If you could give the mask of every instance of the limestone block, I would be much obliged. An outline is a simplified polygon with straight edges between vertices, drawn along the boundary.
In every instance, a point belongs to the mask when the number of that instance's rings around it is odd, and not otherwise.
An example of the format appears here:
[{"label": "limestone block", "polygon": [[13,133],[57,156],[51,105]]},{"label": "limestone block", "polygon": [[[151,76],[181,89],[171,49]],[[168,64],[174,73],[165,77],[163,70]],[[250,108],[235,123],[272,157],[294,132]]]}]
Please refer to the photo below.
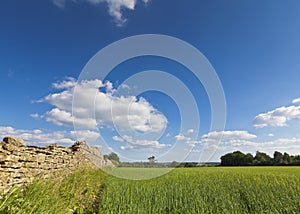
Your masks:
[{"label": "limestone block", "polygon": [[21,147],[25,146],[25,142],[21,139],[16,137],[10,136],[6,137],[4,137],[3,140],[5,143],[16,146],[17,147]]}]

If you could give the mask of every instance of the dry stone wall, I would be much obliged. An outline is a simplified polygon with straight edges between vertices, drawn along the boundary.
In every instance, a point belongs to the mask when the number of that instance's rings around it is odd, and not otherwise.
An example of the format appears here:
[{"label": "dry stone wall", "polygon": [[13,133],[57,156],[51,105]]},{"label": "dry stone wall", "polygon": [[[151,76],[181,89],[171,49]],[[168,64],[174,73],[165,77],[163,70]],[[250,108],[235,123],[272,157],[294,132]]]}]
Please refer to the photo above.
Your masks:
[{"label": "dry stone wall", "polygon": [[54,144],[45,147],[25,146],[25,142],[21,139],[13,137],[5,137],[1,143],[0,141],[0,191],[6,191],[14,185],[20,185],[28,183],[38,176],[45,177],[49,177],[50,174],[63,172],[66,173],[71,172],[77,168],[80,163],[87,162],[91,163],[98,167],[113,167],[113,164],[108,160],[104,159],[98,148],[88,146],[85,142],[77,142],[71,147],[64,147]]}]

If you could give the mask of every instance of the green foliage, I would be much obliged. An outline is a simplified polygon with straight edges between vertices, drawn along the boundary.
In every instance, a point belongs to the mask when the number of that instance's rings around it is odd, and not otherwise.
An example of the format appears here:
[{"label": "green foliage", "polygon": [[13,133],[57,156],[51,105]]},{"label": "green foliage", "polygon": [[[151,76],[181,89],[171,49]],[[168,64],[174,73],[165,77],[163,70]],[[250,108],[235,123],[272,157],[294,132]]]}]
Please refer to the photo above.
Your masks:
[{"label": "green foliage", "polygon": [[114,164],[119,163],[120,163],[120,161],[119,157],[116,153],[112,152],[108,155],[104,155],[104,158],[108,159],[112,161],[113,161]]},{"label": "green foliage", "polygon": [[254,159],[254,165],[264,165],[264,166],[268,165],[272,165],[271,157],[265,153],[257,151],[255,156]]},{"label": "green foliage", "polygon": [[272,158],[268,155],[265,153],[257,151],[255,157],[254,157],[249,153],[245,155],[245,154],[239,151],[234,151],[236,152],[226,154],[221,157],[221,165],[224,166],[268,166],[272,165],[279,166],[296,166],[296,165],[300,166],[300,156],[290,156],[289,154],[285,153],[283,154],[277,151],[274,152],[274,157]]},{"label": "green foliage", "polygon": [[221,157],[221,165],[224,166],[245,166],[252,165],[253,163],[253,159],[254,159],[252,155],[250,154],[249,153],[245,155],[245,154],[239,151],[236,151],[232,153],[229,153]]},{"label": "green foliage", "polygon": [[148,159],[149,163],[154,163],[155,161],[155,156],[150,156]]},{"label": "green foliage", "polygon": [[240,167],[238,168],[204,167],[202,168],[179,168],[175,169],[165,176],[150,180],[135,181],[122,179],[111,176],[108,178],[101,197],[101,203],[99,207],[99,213],[129,214],[136,213],[296,213],[300,213],[300,168],[296,167]]},{"label": "green foliage", "polygon": [[96,202],[99,201],[99,197],[103,182],[107,175],[102,170],[95,169],[90,166],[83,166],[70,175],[67,176],[53,177],[47,180],[38,179],[26,187],[20,188],[19,186],[12,189],[0,198],[0,213],[15,214],[17,213],[22,214],[28,214],[32,213],[36,214],[43,213],[63,214],[70,213],[92,213],[95,208]]}]

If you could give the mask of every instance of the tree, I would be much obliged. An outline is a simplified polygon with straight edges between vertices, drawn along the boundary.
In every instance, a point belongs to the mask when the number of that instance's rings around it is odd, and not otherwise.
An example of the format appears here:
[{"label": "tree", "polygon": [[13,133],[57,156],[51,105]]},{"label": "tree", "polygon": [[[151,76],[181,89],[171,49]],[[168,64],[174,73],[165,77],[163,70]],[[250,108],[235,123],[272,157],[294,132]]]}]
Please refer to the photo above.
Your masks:
[{"label": "tree", "polygon": [[284,165],[288,165],[291,161],[290,155],[289,154],[285,152],[283,155],[283,157],[282,157]]},{"label": "tree", "polygon": [[271,165],[271,157],[265,153],[264,153],[257,151],[255,156],[254,159],[254,164],[257,165]]},{"label": "tree", "polygon": [[221,157],[221,165],[226,166],[243,166],[252,165],[253,161],[253,156],[249,153],[245,155],[245,154],[239,151],[236,151],[232,153],[229,153]]},{"label": "tree", "polygon": [[226,154],[221,157],[221,166],[247,166],[252,165],[256,166],[257,165],[261,166],[278,165],[295,166],[299,166],[300,164],[300,155],[295,155],[297,156],[290,155],[286,152],[282,154],[281,152],[275,151],[272,158],[268,155],[265,153],[257,151],[255,157],[251,154],[250,153],[246,154],[246,155],[239,151],[234,151],[236,152]]},{"label": "tree", "polygon": [[275,165],[282,165],[283,163],[283,154],[281,152],[275,151],[273,157],[274,166]]},{"label": "tree", "polygon": [[104,158],[108,159],[112,161],[114,161],[118,163],[120,162],[119,156],[115,153],[113,152],[108,155],[104,155]]},{"label": "tree", "polygon": [[180,163],[175,161],[171,162],[171,163],[169,167],[174,168],[181,166],[180,165]]},{"label": "tree", "polygon": [[253,165],[253,162],[254,158],[252,154],[248,153],[244,156],[244,165],[248,165],[247,166]]},{"label": "tree", "polygon": [[154,163],[155,161],[155,156],[152,156],[148,158],[149,162],[150,163]]}]

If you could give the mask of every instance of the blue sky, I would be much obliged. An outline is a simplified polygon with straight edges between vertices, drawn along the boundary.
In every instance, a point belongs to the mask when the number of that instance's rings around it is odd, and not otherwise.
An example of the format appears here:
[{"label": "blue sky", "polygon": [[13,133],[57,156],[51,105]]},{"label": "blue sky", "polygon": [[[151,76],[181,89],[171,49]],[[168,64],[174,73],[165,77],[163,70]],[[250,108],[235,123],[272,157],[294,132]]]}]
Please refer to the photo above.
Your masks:
[{"label": "blue sky", "polygon": [[[192,150],[187,160],[205,160],[218,161],[221,154],[237,150],[253,153],[257,150],[264,151],[271,155],[276,150],[293,154],[300,154],[300,100],[296,99],[300,97],[300,38],[300,2],[296,0],[286,2],[281,0],[247,1],[235,0],[217,1],[131,0],[124,1],[114,0],[42,0],[5,0],[0,2],[0,60],[1,96],[0,136],[13,135],[24,138],[28,144],[41,145],[58,142],[68,146],[76,140],[76,135],[94,145],[99,145],[103,152],[115,151],[125,160],[144,160],[149,155],[155,154],[158,158],[162,153],[170,152],[169,160],[183,159],[170,150],[176,141],[186,145]],[[185,67],[173,61],[159,57],[140,57],[129,60],[116,67],[106,79],[91,83],[95,93],[99,95],[99,106],[104,102],[101,98],[114,101],[121,112],[118,116],[122,119],[127,117],[122,108],[124,100],[110,89],[117,89],[127,77],[145,70],[162,70],[176,76],[185,83],[195,97],[200,113],[200,128],[199,133],[192,132],[193,126],[180,131],[180,111],[170,97],[157,92],[147,92],[134,97],[128,92],[123,95],[129,99],[136,98],[133,123],[134,132],[116,131],[111,119],[102,117],[109,109],[99,109],[97,130],[85,120],[77,134],[72,126],[72,110],[70,104],[75,83],[87,62],[100,50],[110,44],[124,38],[142,34],[162,34],[178,38],[196,47],[212,64],[223,86],[227,107],[227,120],[224,132],[210,131],[211,115],[210,103],[204,88],[189,72]],[[157,129],[151,129],[147,121],[148,117],[156,118]],[[83,91],[86,98],[96,95]],[[219,143],[217,139],[223,134],[223,140]],[[117,126],[124,126],[123,122],[117,122]],[[135,86],[128,86],[131,90]]]}]

